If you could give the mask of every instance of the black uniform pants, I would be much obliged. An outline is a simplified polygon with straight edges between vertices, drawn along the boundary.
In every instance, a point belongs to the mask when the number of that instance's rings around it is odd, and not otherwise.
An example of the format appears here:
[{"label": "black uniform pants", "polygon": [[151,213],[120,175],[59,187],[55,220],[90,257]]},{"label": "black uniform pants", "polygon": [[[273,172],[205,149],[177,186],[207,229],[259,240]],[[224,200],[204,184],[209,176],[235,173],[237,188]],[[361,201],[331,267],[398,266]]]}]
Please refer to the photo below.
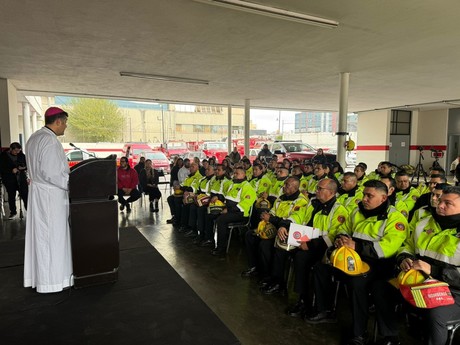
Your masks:
[{"label": "black uniform pants", "polygon": [[446,344],[448,336],[447,326],[447,322],[453,320],[460,320],[460,297],[453,293],[455,300],[455,304],[452,305],[439,307],[431,309],[421,309],[417,308],[416,312],[420,313],[424,321],[424,328],[427,334],[428,344],[429,345]]},{"label": "black uniform pants", "polygon": [[285,279],[285,270],[287,261],[291,255],[295,255],[292,253],[298,249],[295,249],[291,251],[287,251],[283,249],[278,248],[274,248],[273,263],[272,272],[271,277],[274,283],[282,284],[286,284]]},{"label": "black uniform pants", "polygon": [[376,308],[376,316],[379,332],[382,336],[386,337],[397,336],[399,329],[398,321],[395,309],[397,303],[399,299],[399,291],[388,283],[388,276],[378,269],[372,270],[365,275],[355,276],[347,275],[329,265],[318,263],[313,270],[313,275],[317,306],[319,312],[330,310],[334,296],[332,278],[333,275],[338,280],[342,281],[347,284],[352,306],[353,332],[353,336],[363,336],[367,330],[369,307],[369,293],[372,297]]},{"label": "black uniform pants", "polygon": [[306,298],[308,295],[310,283],[309,279],[311,270],[314,265],[320,261],[321,261],[325,251],[321,248],[312,248],[308,250],[297,250],[293,253],[294,255],[294,266],[295,276],[294,291],[299,294],[301,298]]},{"label": "black uniform pants", "polygon": [[194,204],[190,204],[183,204],[181,214],[181,218],[180,222],[181,226],[185,228],[189,226],[189,222],[191,207]]},{"label": "black uniform pants", "polygon": [[245,235],[245,243],[248,260],[248,268],[256,267],[261,276],[265,277],[269,276],[272,262],[273,258],[274,244],[275,238],[271,239],[263,239],[256,235],[255,235],[254,231],[247,231]]},{"label": "black uniform pants", "polygon": [[228,223],[233,223],[247,221],[248,217],[244,217],[243,212],[237,212],[235,213],[224,213],[218,216],[216,220],[217,232],[217,244],[216,249],[223,251],[226,249],[229,233]]},{"label": "black uniform pants", "polygon": [[[196,225],[197,231],[200,237],[200,239],[205,240],[205,226],[207,213],[208,207],[206,206],[199,206],[201,207],[197,207],[196,217],[197,217],[196,221]],[[212,231],[211,233],[211,238],[208,239],[212,239]]]},{"label": "black uniform pants", "polygon": [[4,177],[2,182],[4,185],[8,195],[8,200],[10,212],[12,214],[17,214],[16,199],[16,194],[18,191],[23,202],[25,209],[27,209],[28,191],[28,186],[26,181],[22,181],[21,176],[16,177],[16,175],[11,175],[13,176]]},{"label": "black uniform pants", "polygon": [[206,241],[209,240],[213,240],[214,236],[214,223],[217,218],[220,215],[218,214],[206,214],[205,216],[204,229],[204,238],[202,238]]},{"label": "black uniform pants", "polygon": [[175,220],[175,224],[181,224],[181,219],[183,202],[183,198],[181,197],[177,197],[173,195],[170,195],[167,199],[168,204],[170,208],[171,215],[174,216]]}]

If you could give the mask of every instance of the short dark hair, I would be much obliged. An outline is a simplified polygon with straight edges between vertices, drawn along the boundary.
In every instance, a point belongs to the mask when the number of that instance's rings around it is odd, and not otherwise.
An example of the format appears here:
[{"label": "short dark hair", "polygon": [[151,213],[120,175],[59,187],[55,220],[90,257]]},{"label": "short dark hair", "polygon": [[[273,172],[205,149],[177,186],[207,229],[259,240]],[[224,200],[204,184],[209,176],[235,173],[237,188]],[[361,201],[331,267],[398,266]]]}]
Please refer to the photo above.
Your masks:
[{"label": "short dark hair", "polygon": [[405,170],[401,170],[399,171],[395,174],[395,178],[398,177],[406,176],[409,177],[409,175]]},{"label": "short dark hair", "polygon": [[346,172],[343,174],[343,178],[348,177],[354,177],[352,178],[357,179],[357,175],[353,172]]},{"label": "short dark hair", "polygon": [[448,186],[443,189],[443,194],[456,194],[460,196],[460,186]]},{"label": "short dark hair", "polygon": [[444,192],[446,189],[450,187],[450,185],[446,183],[437,183],[435,187],[435,189],[440,190]]},{"label": "short dark hair", "polygon": [[11,150],[18,149],[22,149],[22,145],[21,147],[20,143],[16,142],[14,142],[10,144],[10,148]]},{"label": "short dark hair", "polygon": [[322,170],[323,169],[329,168],[330,170],[330,165],[326,163],[317,163],[316,166],[321,166]]},{"label": "short dark hair", "polygon": [[445,171],[444,169],[440,167],[438,167],[430,169],[430,171],[434,171],[432,170],[436,171],[441,172],[439,173],[445,175]]},{"label": "short dark hair", "polygon": [[[386,184],[378,180],[370,180],[368,181],[367,181],[362,185],[366,188],[373,188],[377,190],[379,190],[383,192],[387,195],[388,195],[388,188]],[[393,180],[394,182],[394,179]]]},{"label": "short dark hair", "polygon": [[430,175],[430,178],[438,178],[442,180],[442,183],[446,183],[447,181],[447,177],[446,179],[445,175],[439,174],[434,174]]},{"label": "short dark hair", "polygon": [[359,162],[357,166],[358,166],[362,167],[364,171],[366,171],[368,166],[367,165],[367,164],[363,162]]},{"label": "short dark hair", "polygon": [[384,176],[379,179],[382,180],[387,179],[390,183],[391,187],[396,188],[396,182],[394,178],[390,176]]},{"label": "short dark hair", "polygon": [[49,116],[45,116],[45,125],[54,123],[55,121],[59,119],[68,118],[68,113],[64,111],[60,113],[59,113]]}]

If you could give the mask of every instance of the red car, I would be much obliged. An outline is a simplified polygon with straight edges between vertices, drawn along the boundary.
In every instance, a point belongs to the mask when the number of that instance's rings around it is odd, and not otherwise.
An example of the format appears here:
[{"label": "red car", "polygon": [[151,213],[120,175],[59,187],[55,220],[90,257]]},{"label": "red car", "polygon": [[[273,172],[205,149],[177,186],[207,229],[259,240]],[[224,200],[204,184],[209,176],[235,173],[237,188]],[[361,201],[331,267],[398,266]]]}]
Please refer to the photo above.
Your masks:
[{"label": "red car", "polygon": [[127,157],[128,157],[128,161],[131,168],[132,168],[139,162],[140,154],[143,152],[152,151],[152,149],[148,144],[144,143],[125,143],[122,150],[122,156]]},{"label": "red car", "polygon": [[162,171],[166,174],[170,174],[170,162],[164,153],[160,151],[148,151],[140,153],[140,156],[151,160],[155,169]]},{"label": "red car", "polygon": [[189,151],[186,142],[182,141],[169,141],[166,145],[166,149],[165,154],[166,152],[167,157],[171,159],[176,156],[181,156],[187,152]]},{"label": "red car", "polygon": [[202,146],[202,150],[207,157],[209,158],[214,156],[217,160],[217,163],[221,163],[225,158],[228,154],[228,150],[227,143],[225,142],[204,142]]}]

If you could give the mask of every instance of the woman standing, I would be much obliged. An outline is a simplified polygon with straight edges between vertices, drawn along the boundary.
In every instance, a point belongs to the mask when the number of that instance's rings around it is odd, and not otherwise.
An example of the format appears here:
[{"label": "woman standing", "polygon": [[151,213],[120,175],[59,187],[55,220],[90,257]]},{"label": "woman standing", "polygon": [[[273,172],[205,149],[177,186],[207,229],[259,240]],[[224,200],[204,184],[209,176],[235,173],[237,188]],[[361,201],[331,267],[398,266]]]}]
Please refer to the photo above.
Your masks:
[{"label": "woman standing", "polygon": [[158,202],[162,195],[158,187],[159,179],[159,174],[158,170],[154,169],[152,162],[149,158],[145,162],[145,168],[140,172],[139,180],[145,194],[149,195],[150,209],[151,212],[158,212],[159,210],[158,206]]}]

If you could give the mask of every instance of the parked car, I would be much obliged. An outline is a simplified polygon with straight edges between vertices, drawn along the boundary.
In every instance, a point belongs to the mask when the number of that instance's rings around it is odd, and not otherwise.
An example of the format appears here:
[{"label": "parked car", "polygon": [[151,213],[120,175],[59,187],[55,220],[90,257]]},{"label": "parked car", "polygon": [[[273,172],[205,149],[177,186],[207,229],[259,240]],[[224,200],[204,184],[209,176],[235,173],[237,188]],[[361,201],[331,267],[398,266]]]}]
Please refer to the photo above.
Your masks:
[{"label": "parked car", "polygon": [[122,150],[122,156],[127,157],[130,167],[133,168],[139,161],[140,155],[142,152],[153,151],[151,147],[148,144],[144,143],[139,143],[131,142],[129,143],[125,143]]},{"label": "parked car", "polygon": [[249,160],[250,160],[252,164],[256,158],[257,159],[258,154],[260,151],[260,149],[250,149]]},{"label": "parked car", "polygon": [[90,152],[88,151],[75,149],[67,152],[66,155],[68,161],[69,167],[72,167],[78,163],[84,160],[92,158],[96,158],[96,154],[94,152]]},{"label": "parked car", "polygon": [[226,142],[204,142],[202,146],[202,150],[208,158],[212,157],[212,156],[216,157],[218,163],[221,163],[225,158],[228,154],[228,147]]},{"label": "parked car", "polygon": [[[297,141],[276,141],[268,145],[271,152],[277,155],[280,160],[286,158],[291,159],[298,159],[301,161],[307,160],[311,160],[316,154],[316,150],[313,146]],[[325,153],[329,162],[333,162],[337,159],[335,154]]]},{"label": "parked car", "polygon": [[165,149],[165,153],[169,159],[173,159],[176,156],[180,156],[188,152],[188,148],[186,142],[182,141],[170,141],[166,143]]},{"label": "parked car", "polygon": [[187,158],[191,160],[192,160],[196,157],[198,157],[200,160],[201,162],[203,159],[207,159],[207,157],[204,153],[203,151],[190,151],[186,153],[182,155],[181,154],[181,158],[185,159]]},{"label": "parked car", "polygon": [[170,162],[169,160],[163,152],[159,151],[145,151],[140,153],[140,157],[145,157],[145,159],[149,159],[153,162],[154,168],[166,174],[170,174]]}]

